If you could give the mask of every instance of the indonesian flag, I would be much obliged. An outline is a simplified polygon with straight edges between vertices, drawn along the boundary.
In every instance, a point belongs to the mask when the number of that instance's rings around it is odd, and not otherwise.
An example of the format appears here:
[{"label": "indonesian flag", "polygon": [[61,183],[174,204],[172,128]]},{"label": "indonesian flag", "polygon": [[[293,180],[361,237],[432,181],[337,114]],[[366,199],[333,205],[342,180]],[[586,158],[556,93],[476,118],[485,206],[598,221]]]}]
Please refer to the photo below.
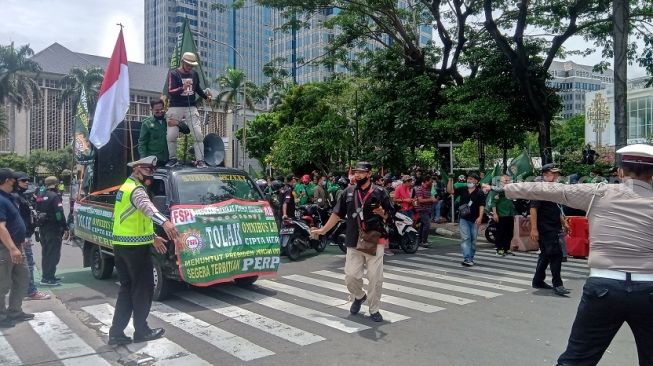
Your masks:
[{"label": "indonesian flag", "polygon": [[89,139],[98,149],[109,142],[112,131],[116,128],[119,123],[123,121],[129,108],[129,85],[128,64],[122,30],[121,29],[112,55],[106,70],[99,94]]}]

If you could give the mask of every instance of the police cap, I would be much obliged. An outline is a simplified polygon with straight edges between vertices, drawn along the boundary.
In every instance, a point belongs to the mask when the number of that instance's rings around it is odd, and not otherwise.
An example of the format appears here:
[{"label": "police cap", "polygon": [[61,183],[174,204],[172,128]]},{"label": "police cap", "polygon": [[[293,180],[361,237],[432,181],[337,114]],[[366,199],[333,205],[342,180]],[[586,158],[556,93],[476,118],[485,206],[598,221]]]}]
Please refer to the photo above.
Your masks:
[{"label": "police cap", "polygon": [[142,166],[156,166],[157,160],[156,156],[149,156],[139,160],[128,163],[127,166],[131,167]]},{"label": "police cap", "polygon": [[653,146],[645,144],[633,144],[622,148],[616,151],[616,153],[621,155],[621,163],[631,163],[640,164],[653,165]]}]

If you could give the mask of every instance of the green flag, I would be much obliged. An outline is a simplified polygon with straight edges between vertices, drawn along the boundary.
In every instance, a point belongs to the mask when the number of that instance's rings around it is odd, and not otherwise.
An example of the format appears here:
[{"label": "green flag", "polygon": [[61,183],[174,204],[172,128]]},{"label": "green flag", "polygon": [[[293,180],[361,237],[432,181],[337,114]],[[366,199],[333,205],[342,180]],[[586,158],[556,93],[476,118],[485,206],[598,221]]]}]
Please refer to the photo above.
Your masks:
[{"label": "green flag", "polygon": [[512,179],[514,181],[522,180],[529,175],[533,175],[535,170],[530,156],[529,155],[527,150],[524,150],[522,153],[511,161],[508,167],[507,173]]},{"label": "green flag", "polygon": [[79,100],[76,106],[74,118],[74,136],[73,145],[75,158],[78,163],[83,164],[88,163],[93,161],[93,150],[89,141],[88,136],[89,114],[85,89],[82,88]]},{"label": "green flag", "polygon": [[445,189],[448,179],[448,175],[444,169],[442,169],[440,170],[441,174],[441,180],[445,186]]},{"label": "green flag", "polygon": [[501,168],[499,164],[496,164],[493,170],[491,171],[486,172],[485,176],[481,179],[480,184],[492,184],[493,178],[501,175]]},{"label": "green flag", "polygon": [[[172,53],[169,66],[170,71],[180,67],[183,54],[186,52],[193,52],[197,57],[198,64],[195,68],[198,73],[199,79],[199,85],[202,90],[208,85],[205,79],[205,75],[202,69],[200,57],[197,51],[196,45],[194,41],[190,27],[188,23],[188,19],[184,19],[181,32],[177,37],[178,38],[177,43]],[[169,98],[168,87],[168,78],[166,75],[166,78],[162,94]],[[200,98],[197,94],[195,98]]]}]

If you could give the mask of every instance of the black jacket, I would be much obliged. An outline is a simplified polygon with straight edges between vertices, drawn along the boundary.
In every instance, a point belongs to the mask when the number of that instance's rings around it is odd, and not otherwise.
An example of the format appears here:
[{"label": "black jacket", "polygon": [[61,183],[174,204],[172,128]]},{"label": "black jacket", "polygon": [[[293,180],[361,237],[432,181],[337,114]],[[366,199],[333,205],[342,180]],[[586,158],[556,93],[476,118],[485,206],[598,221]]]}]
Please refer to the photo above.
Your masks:
[{"label": "black jacket", "polygon": [[36,200],[37,204],[36,205],[37,211],[41,214],[45,214],[45,219],[43,222],[43,228],[52,229],[60,229],[64,231],[68,230],[68,226],[66,220],[63,208],[63,204],[60,196],[53,190],[47,190],[42,196],[38,196]]},{"label": "black jacket", "polygon": [[33,206],[30,199],[30,196],[23,192],[17,191],[11,194],[16,198],[19,205],[18,209],[21,217],[22,218],[26,228],[26,233],[28,238],[32,236],[35,230],[35,223],[34,218],[32,214]]}]

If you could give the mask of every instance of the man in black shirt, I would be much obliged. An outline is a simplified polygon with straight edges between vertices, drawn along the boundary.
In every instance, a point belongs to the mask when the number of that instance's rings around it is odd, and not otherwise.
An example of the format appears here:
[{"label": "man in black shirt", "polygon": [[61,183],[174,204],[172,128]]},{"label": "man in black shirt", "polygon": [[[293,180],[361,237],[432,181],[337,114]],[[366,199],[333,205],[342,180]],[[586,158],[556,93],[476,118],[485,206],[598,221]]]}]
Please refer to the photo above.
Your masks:
[{"label": "man in black shirt", "polygon": [[460,197],[460,203],[459,210],[460,216],[459,225],[462,242],[461,243],[463,258],[462,266],[470,267],[475,264],[474,259],[479,226],[483,218],[486,199],[485,195],[478,185],[480,178],[476,173],[468,173],[466,186],[454,189],[453,184],[453,178],[449,177],[447,188],[448,194],[455,194],[456,197]]},{"label": "man in black shirt", "polygon": [[279,201],[281,205],[281,215],[282,219],[290,218],[294,218],[295,214],[296,206],[294,194],[294,186],[296,182],[296,178],[292,175],[291,175],[286,178],[286,184],[279,192]]},{"label": "man in black shirt", "polygon": [[169,165],[174,165],[177,161],[177,141],[179,130],[178,123],[183,120],[189,126],[194,142],[194,151],[198,167],[202,167],[206,166],[204,161],[203,146],[203,136],[199,117],[199,113],[196,107],[196,94],[210,103],[212,98],[209,88],[202,90],[199,75],[193,68],[199,64],[197,57],[193,52],[185,52],[182,57],[181,67],[170,71],[168,75],[168,92],[170,96],[170,106],[167,113],[168,121],[167,138],[169,158]]},{"label": "man in black shirt", "polygon": [[[535,273],[533,279],[531,287],[541,289],[549,289],[553,288],[554,293],[561,296],[568,294],[569,292],[563,285],[561,274],[561,269],[563,254],[561,245],[559,239],[559,235],[562,231],[561,210],[559,206],[554,202],[542,201],[531,201],[530,209],[531,239],[538,242],[540,247],[540,252]],[[547,164],[542,167],[542,177],[545,182],[556,182],[560,175],[560,170],[552,164]],[[546,274],[546,268],[550,266],[553,287],[545,282]]]},{"label": "man in black shirt", "polygon": [[37,210],[44,218],[40,230],[40,234],[42,249],[42,273],[41,286],[60,286],[60,278],[55,276],[57,266],[60,260],[62,243],[62,239],[67,240],[69,236],[69,231],[63,208],[63,204],[60,197],[57,192],[58,179],[54,176],[50,176],[45,179],[45,183],[47,190],[42,196],[37,197]]},{"label": "man in black shirt", "polygon": [[[384,246],[387,242],[387,234],[385,228],[385,222],[392,214],[392,205],[386,190],[371,183],[371,164],[366,162],[358,162],[354,171],[356,185],[351,185],[346,188],[334,207],[332,215],[323,227],[312,232],[317,235],[324,235],[339,222],[341,217],[347,217],[346,236],[346,242],[347,250],[345,268],[345,282],[353,300],[350,310],[351,314],[356,314],[360,311],[362,303],[369,297],[369,308],[370,318],[376,322],[384,321],[379,311],[383,277],[383,266]],[[377,246],[375,255],[368,254],[356,249],[360,231],[368,232],[375,231],[382,233]],[[365,267],[367,268],[367,276],[369,281],[368,294],[363,290],[363,278]]]}]

